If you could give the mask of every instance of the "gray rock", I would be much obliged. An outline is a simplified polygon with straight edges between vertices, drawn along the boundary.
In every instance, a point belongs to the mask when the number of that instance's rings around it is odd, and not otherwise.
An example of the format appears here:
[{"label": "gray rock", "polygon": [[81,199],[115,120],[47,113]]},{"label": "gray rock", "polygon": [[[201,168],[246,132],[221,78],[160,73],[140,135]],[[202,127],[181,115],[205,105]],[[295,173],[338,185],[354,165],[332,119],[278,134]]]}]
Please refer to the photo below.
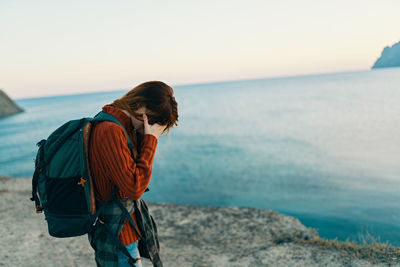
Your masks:
[{"label": "gray rock", "polygon": [[22,109],[15,104],[12,100],[4,91],[0,89],[0,118],[4,117],[18,113],[23,112],[23,109]]},{"label": "gray rock", "polygon": [[[383,263],[375,263],[365,260],[352,257],[339,250],[322,248],[318,246],[301,244],[293,241],[296,237],[303,240],[318,238],[318,233],[314,230],[303,225],[295,218],[269,210],[262,210],[251,208],[225,207],[205,207],[156,203],[149,203],[149,207],[154,217],[158,227],[161,249],[161,255],[166,266],[265,266],[390,266]],[[95,266],[93,251],[88,242],[86,236],[70,238],[54,238],[49,236],[43,214],[35,214],[34,203],[29,200],[31,192],[31,178],[16,178],[0,177],[0,241],[1,245],[0,254],[0,266]],[[143,265],[147,267],[151,266],[150,261],[144,260]]]}]

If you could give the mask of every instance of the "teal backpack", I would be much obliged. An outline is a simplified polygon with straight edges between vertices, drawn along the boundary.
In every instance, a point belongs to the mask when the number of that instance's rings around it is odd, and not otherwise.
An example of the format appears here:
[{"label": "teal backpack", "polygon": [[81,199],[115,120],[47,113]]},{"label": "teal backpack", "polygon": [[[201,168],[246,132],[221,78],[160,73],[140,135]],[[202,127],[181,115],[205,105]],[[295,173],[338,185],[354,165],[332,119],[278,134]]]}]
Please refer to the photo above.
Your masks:
[{"label": "teal backpack", "polygon": [[[43,211],[48,225],[48,231],[51,236],[58,237],[70,237],[83,235],[94,231],[102,211],[102,207],[96,210],[94,198],[94,185],[91,179],[87,158],[88,152],[88,146],[90,135],[90,130],[93,122],[108,121],[116,123],[122,127],[127,135],[128,145],[133,158],[132,145],[126,131],[116,117],[110,114],[104,112],[100,112],[93,118],[84,118],[77,120],[72,120],[64,124],[53,132],[46,140],[42,140],[37,144],[39,148],[37,154],[35,162],[35,169],[32,181],[32,196],[31,200],[35,201],[36,211],[39,213]],[[141,236],[128,212],[125,212],[127,218],[133,225],[138,235]],[[116,186],[108,199],[109,201],[115,197],[118,190]],[[115,241],[116,245],[121,248],[121,244],[116,236]]]}]

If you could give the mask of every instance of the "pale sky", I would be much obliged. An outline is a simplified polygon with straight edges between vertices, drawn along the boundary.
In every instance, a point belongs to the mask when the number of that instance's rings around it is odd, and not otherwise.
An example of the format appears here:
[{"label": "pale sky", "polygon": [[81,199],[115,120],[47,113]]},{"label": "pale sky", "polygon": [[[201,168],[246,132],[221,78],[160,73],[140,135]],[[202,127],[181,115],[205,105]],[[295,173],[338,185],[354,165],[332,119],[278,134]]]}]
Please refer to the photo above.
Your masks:
[{"label": "pale sky", "polygon": [[161,80],[173,86],[183,84],[334,72],[368,70],[380,54],[384,46],[391,45],[400,40],[400,0],[362,1],[347,0],[325,1],[298,0],[262,1],[207,0],[195,1],[182,0],[144,1],[86,1],[36,1],[0,0],[0,86],[13,98],[130,89],[142,82],[150,80]]}]

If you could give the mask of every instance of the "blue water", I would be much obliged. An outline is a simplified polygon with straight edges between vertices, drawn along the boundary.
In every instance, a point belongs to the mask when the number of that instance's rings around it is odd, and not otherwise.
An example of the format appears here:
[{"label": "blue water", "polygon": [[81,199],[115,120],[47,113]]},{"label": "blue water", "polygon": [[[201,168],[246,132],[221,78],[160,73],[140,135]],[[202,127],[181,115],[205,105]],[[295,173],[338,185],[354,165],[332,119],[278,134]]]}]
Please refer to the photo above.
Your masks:
[{"label": "blue water", "polygon": [[[179,107],[179,126],[171,131],[171,135],[160,137],[149,191],[143,198],[152,201],[200,205],[245,206],[274,210],[297,217],[304,224],[318,229],[321,237],[358,240],[367,231],[381,240],[400,246],[400,68],[381,70],[216,83],[174,87]],[[31,176],[36,149],[35,143],[49,134],[67,120],[95,115],[102,106],[121,96],[124,92],[113,92],[26,99],[16,101],[26,112],[0,120],[0,174],[16,177]]]}]

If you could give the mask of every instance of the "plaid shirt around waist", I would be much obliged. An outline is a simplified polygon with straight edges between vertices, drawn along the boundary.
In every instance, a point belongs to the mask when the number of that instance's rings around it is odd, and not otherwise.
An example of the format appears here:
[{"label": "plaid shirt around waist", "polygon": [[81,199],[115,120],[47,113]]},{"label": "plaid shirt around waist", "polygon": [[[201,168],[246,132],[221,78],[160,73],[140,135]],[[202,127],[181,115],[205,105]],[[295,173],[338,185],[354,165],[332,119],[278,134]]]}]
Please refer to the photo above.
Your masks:
[{"label": "plaid shirt around waist", "polygon": [[95,259],[97,266],[106,267],[118,267],[118,247],[113,243],[112,238],[104,225],[106,225],[114,236],[118,237],[127,218],[125,217],[123,212],[117,202],[120,201],[130,214],[134,214],[135,215],[142,238],[138,245],[140,256],[151,260],[154,267],[162,267],[163,265],[160,257],[158,236],[157,229],[154,219],[150,214],[149,210],[145,201],[141,199],[135,200],[126,198],[122,199],[115,199],[109,202],[98,203],[105,206],[99,218],[104,224],[98,222],[95,231],[88,234],[88,238],[91,245],[95,251]]}]

